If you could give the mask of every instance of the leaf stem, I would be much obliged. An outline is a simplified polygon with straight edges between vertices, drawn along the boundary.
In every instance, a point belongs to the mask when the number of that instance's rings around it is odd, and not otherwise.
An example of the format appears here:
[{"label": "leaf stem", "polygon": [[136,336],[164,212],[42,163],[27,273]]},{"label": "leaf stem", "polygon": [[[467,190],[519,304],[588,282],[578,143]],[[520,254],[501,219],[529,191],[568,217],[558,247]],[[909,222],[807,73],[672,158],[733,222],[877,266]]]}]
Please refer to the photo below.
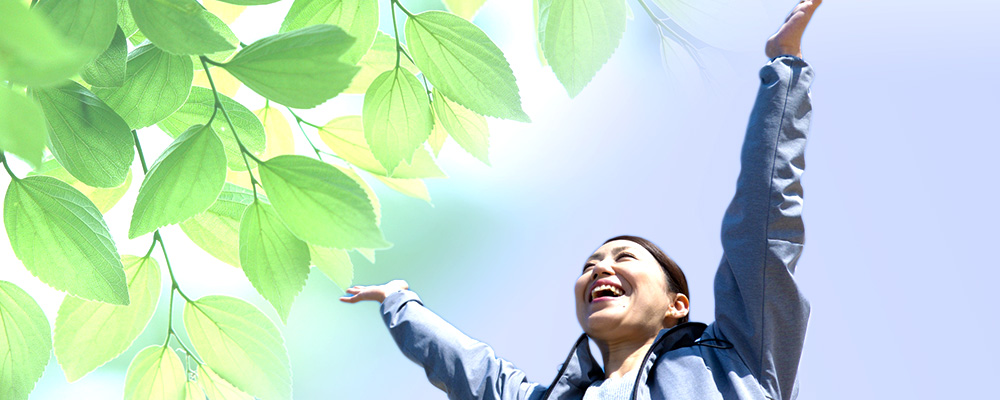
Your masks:
[{"label": "leaf stem", "polygon": [[[664,30],[670,33],[673,39],[678,41],[694,55],[697,50],[697,48],[684,38],[674,32],[672,28],[667,25],[658,17],[654,13],[644,0],[638,0],[638,1],[648,15],[657,26],[658,30],[662,32]],[[701,67],[701,61],[699,57],[695,56],[697,62]]]},{"label": "leaf stem", "polygon": [[410,12],[404,7],[402,5],[398,0],[392,0],[393,5],[394,4],[409,17],[413,17],[415,15]]},{"label": "leaf stem", "polygon": [[[165,246],[164,242],[160,234],[159,229],[154,231],[153,240],[144,258],[150,257],[157,244],[159,244],[171,279],[170,299],[168,311],[168,330],[163,347],[166,347],[169,343],[170,336],[173,335],[181,346],[188,354],[192,354],[181,341],[173,329],[172,325],[174,294],[175,292],[181,296],[186,302],[192,303],[191,299],[183,293],[179,286],[173,272]],[[137,150],[144,175],[148,173],[148,169],[144,157],[140,142],[138,138],[136,130],[132,130],[133,137],[135,146]],[[200,362],[195,358],[196,362]]]},{"label": "leaf stem", "polygon": [[0,163],[2,163],[4,167],[4,168],[10,177],[15,181],[19,180],[9,167],[7,160],[3,151],[0,151]]},{"label": "leaf stem", "polygon": [[249,176],[251,180],[251,184],[255,199],[258,197],[256,188],[260,183],[253,174],[247,158],[247,155],[256,162],[263,163],[263,162],[246,149],[239,137],[237,132],[220,98],[207,64],[211,61],[206,56],[199,56],[201,61],[208,81],[213,92],[214,100],[214,108],[212,118],[209,123],[214,119],[216,111],[221,110],[224,117],[231,130],[233,135],[237,142]]},{"label": "leaf stem", "polygon": [[318,129],[320,128],[314,124],[308,122],[304,120],[299,116],[290,108],[286,106],[286,108],[291,114],[294,118],[300,131],[314,151],[316,153],[317,159],[321,159],[320,149],[316,146],[314,144],[311,139],[306,133],[302,125],[305,124]]},{"label": "leaf stem", "polygon": [[400,62],[400,56],[401,48],[398,31],[395,12],[395,7],[392,6],[395,4],[399,4],[394,0],[390,0],[390,11],[392,16],[392,20],[394,31],[394,38],[396,42],[397,57],[396,58],[395,68],[399,68]]},{"label": "leaf stem", "polygon": [[143,171],[144,175],[148,173],[147,165],[146,163],[136,130],[132,130],[131,132],[133,136],[134,141],[138,154]]}]

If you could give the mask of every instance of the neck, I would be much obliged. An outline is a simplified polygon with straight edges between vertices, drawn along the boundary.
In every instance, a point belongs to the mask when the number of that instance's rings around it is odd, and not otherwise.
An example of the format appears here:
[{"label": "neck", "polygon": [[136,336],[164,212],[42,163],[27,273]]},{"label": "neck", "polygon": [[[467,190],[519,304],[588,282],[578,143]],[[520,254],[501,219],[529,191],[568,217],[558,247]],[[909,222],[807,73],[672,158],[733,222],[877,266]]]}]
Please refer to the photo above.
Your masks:
[{"label": "neck", "polygon": [[604,364],[605,378],[615,378],[620,377],[633,370],[640,368],[643,359],[655,340],[655,335],[644,340],[626,340],[614,342],[598,343],[598,346],[602,353]]}]

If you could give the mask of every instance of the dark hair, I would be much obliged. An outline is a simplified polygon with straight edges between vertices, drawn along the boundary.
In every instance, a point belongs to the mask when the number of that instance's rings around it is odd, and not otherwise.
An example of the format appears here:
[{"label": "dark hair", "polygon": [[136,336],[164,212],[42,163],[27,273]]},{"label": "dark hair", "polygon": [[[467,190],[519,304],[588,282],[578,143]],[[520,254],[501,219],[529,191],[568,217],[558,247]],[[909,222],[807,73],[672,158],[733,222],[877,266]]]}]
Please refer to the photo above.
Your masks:
[{"label": "dark hair", "polygon": [[[668,290],[673,293],[682,293],[689,299],[691,298],[686,278],[680,267],[662,250],[658,246],[646,239],[637,236],[627,235],[621,235],[609,239],[604,242],[605,244],[612,241],[619,240],[627,240],[638,244],[650,252],[660,265],[664,272],[667,278]],[[688,322],[689,318],[687,315],[678,320],[678,324]]]}]

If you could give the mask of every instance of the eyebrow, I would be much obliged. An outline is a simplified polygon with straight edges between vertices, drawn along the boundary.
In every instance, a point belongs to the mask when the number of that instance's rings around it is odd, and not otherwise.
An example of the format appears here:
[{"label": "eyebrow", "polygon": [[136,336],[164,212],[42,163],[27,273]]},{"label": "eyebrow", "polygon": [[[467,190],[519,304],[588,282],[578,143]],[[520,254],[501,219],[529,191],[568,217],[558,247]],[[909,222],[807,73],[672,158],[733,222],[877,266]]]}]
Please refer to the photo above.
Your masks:
[{"label": "eyebrow", "polygon": [[[613,253],[617,253],[626,250],[630,249],[630,247],[628,246],[618,246],[613,248],[612,248],[610,252]],[[591,256],[586,260],[585,265],[591,261],[600,257],[596,254],[595,254]]]}]

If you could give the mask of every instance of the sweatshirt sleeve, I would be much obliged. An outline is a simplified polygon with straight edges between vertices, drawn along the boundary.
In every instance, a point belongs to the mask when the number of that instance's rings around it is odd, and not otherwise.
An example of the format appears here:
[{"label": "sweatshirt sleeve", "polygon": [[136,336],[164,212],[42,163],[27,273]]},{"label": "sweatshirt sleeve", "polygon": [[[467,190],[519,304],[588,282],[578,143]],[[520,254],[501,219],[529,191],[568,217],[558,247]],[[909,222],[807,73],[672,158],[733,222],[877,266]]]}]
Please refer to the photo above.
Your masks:
[{"label": "sweatshirt sleeve", "polygon": [[741,153],[741,167],[735,195],[726,211],[722,226],[723,257],[714,282],[717,334],[733,343],[735,349],[768,394],[775,399],[791,399],[796,391],[796,375],[804,342],[810,307],[794,281],[793,274],[804,244],[804,231],[801,213],[803,194],[800,179],[805,166],[804,152],[811,113],[809,87],[814,76],[811,67],[799,57],[778,56],[760,70],[760,86],[747,129]]},{"label": "sweatshirt sleeve", "polygon": [[387,296],[380,308],[383,319],[397,345],[406,357],[423,367],[430,382],[447,393],[449,399],[532,400],[540,398],[545,388],[535,383],[529,382],[524,373],[509,362],[497,357],[491,347],[466,335],[424,306],[415,292],[408,290],[400,290]]}]

